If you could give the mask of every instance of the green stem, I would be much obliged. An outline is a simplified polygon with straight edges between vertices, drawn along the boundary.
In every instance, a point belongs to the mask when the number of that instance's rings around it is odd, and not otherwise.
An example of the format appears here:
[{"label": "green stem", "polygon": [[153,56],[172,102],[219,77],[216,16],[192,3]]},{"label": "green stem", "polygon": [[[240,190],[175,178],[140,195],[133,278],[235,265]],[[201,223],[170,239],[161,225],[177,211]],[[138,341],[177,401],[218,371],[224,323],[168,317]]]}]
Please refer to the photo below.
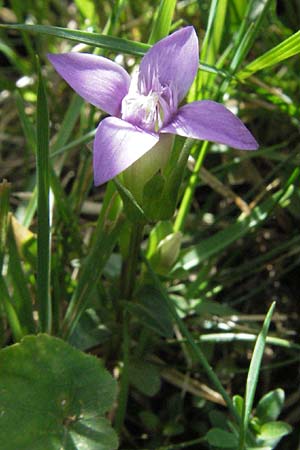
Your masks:
[{"label": "green stem", "polygon": [[190,209],[193,198],[194,192],[198,183],[199,177],[199,172],[202,165],[207,152],[208,146],[208,142],[204,141],[201,148],[198,158],[195,165],[194,171],[190,177],[189,182],[184,194],[175,222],[174,227],[174,231],[181,231],[184,227],[185,221]]},{"label": "green stem", "polygon": [[129,352],[130,346],[129,323],[129,317],[128,312],[124,311],[123,318],[123,343],[122,347],[123,351],[123,366],[120,385],[120,390],[118,400],[118,407],[115,420],[115,428],[119,436],[120,436],[124,421],[126,413],[128,399],[129,385]]},{"label": "green stem", "polygon": [[142,239],[144,226],[138,223],[132,225],[130,240],[127,258],[123,262],[121,280],[121,297],[127,299],[125,300],[130,300],[132,296],[134,288],[138,258],[140,245]]},{"label": "green stem", "polygon": [[[129,362],[130,340],[130,335],[129,331],[130,321],[128,312],[122,308],[121,302],[118,308],[119,314],[118,321],[121,321],[123,330],[123,366],[120,384],[120,389],[118,401],[118,407],[116,415],[115,424],[116,430],[119,435],[122,429],[126,413],[128,399],[129,385]],[[134,291],[137,267],[140,245],[143,235],[143,231],[144,225],[138,223],[132,225],[130,240],[127,258],[123,262],[120,291],[120,297],[128,301],[131,300]]]},{"label": "green stem", "polygon": [[186,448],[194,446],[198,444],[206,442],[206,438],[205,437],[201,437],[201,438],[194,439],[189,441],[181,442],[183,443],[174,444],[167,446],[159,447],[158,450],[173,450],[186,449]]}]

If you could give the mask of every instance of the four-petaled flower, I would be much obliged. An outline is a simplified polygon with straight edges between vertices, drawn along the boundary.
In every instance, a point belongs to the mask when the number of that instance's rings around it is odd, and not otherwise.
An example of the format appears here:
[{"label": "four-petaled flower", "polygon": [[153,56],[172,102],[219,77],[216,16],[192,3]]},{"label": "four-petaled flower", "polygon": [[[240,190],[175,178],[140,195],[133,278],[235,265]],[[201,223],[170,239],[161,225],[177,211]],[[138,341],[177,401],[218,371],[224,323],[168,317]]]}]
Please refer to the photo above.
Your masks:
[{"label": "four-petaled flower", "polygon": [[212,141],[240,149],[248,150],[257,149],[258,145],[252,135],[239,119],[221,104],[209,100],[197,101],[179,107],[197,73],[199,62],[198,40],[193,27],[188,26],[159,41],[143,56],[138,72],[131,78],[123,68],[109,59],[91,54],[77,53],[53,54],[47,56],[57,71],[78,94],[92,104],[112,116],[103,119],[99,124],[94,141],[93,160],[95,185],[99,185],[111,179],[126,169],[148,152],[163,138],[162,134],[175,134],[196,139]]}]

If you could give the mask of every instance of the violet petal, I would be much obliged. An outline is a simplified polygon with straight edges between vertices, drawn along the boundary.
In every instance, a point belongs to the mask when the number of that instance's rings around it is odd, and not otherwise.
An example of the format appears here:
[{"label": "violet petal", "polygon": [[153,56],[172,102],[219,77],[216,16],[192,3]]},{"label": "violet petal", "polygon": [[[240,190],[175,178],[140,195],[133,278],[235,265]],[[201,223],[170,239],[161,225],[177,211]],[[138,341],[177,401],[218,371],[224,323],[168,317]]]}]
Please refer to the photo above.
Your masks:
[{"label": "violet petal", "polygon": [[221,104],[213,101],[205,100],[203,101],[197,101],[186,105],[180,108],[169,124],[162,129],[161,132],[171,133],[196,139],[211,141],[227,145],[234,148],[246,150],[257,150],[258,144],[250,132],[238,117],[237,117]]},{"label": "violet petal", "polygon": [[108,117],[101,121],[97,130],[94,142],[93,160],[94,174],[94,182],[96,186],[102,184],[111,179],[126,169],[153,147],[157,143],[159,139],[158,135],[149,133],[127,122],[115,117]]},{"label": "violet petal", "polygon": [[150,91],[153,87],[156,76],[162,86],[169,86],[176,89],[179,103],[183,99],[190,87],[197,73],[199,61],[199,54],[198,39],[193,27],[189,26],[181,29],[156,43],[146,54],[143,58],[140,65],[140,71],[141,83],[146,85],[146,90]]},{"label": "violet petal", "polygon": [[96,55],[81,53],[66,53],[62,54],[47,54],[48,58],[57,71],[76,92],[87,101],[95,106],[112,115],[119,115],[123,97],[128,93],[130,82],[130,77],[126,71],[120,66],[109,59]]}]

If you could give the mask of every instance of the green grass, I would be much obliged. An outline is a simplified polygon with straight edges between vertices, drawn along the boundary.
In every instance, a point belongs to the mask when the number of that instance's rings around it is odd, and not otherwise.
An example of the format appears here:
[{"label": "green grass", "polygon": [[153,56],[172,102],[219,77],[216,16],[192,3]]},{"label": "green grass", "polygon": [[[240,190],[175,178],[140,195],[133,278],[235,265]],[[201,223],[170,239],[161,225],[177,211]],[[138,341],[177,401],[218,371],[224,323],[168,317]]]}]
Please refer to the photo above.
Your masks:
[{"label": "green grass", "polygon": [[[122,449],[149,449],[204,448],[219,450],[220,442],[236,443],[240,450],[267,445],[257,441],[260,429],[273,435],[268,448],[295,450],[300,443],[298,406],[294,399],[298,392],[299,352],[299,288],[300,242],[298,233],[300,217],[299,94],[300,10],[296,1],[243,0],[161,1],[39,1],[11,1],[1,12],[0,39],[0,145],[0,341],[3,349],[27,335],[43,331],[63,339],[83,351],[94,352],[119,382],[119,403],[114,406],[108,417],[118,432]],[[170,220],[146,223],[144,212],[122,185],[112,182],[97,188],[93,184],[91,143],[103,114],[73,93],[48,62],[46,54],[82,50],[121,61],[129,72],[154,43],[178,28],[190,24],[194,26],[200,42],[200,68],[188,96],[188,101],[207,99],[218,101],[233,109],[255,136],[260,145],[258,152],[241,152],[208,142],[186,141],[176,138],[173,156],[178,163],[176,178],[170,179],[159,208],[160,212],[172,206],[178,178],[180,185],[177,208]],[[282,388],[288,401],[283,407],[276,430],[255,416],[260,397]],[[152,218],[159,209],[151,207]]]}]

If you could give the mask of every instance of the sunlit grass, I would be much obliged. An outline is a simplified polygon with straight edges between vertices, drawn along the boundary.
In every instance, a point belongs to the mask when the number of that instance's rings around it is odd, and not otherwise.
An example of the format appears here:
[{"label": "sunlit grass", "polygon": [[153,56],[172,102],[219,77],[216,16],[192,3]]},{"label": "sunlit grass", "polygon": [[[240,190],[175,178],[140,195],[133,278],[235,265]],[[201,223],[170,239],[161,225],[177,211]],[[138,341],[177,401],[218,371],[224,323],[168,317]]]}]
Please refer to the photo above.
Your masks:
[{"label": "sunlit grass", "polygon": [[[134,2],[119,0],[115,2],[78,0],[71,2],[15,0],[1,9],[0,46],[0,107],[0,257],[1,343],[4,348],[29,334],[45,331],[100,357],[119,383],[120,396],[109,417],[119,433],[122,448],[148,449],[203,448],[218,449],[212,430],[225,428],[223,438],[241,450],[256,446],[252,434],[262,425],[251,413],[263,396],[270,392],[270,420],[276,420],[273,405],[281,387],[289,400],[280,417],[295,429],[275,447],[295,450],[299,444],[297,395],[299,362],[298,287],[300,256],[299,224],[300,214],[299,166],[299,61],[300,37],[295,18],[300,12],[296,2],[284,0],[276,4],[267,0],[237,0]],[[129,252],[135,244],[130,236],[131,220],[144,212],[112,182],[97,188],[93,184],[91,143],[97,126],[105,114],[84,102],[59,77],[47,61],[46,54],[77,50],[100,54],[121,63],[130,73],[152,43],[185,24],[194,26],[200,42],[200,69],[188,96],[188,101],[207,99],[219,101],[240,117],[261,145],[257,152],[240,152],[217,144],[193,142],[188,163],[183,175],[176,212],[170,220],[145,225],[140,248],[132,259]],[[184,141],[177,137],[173,157],[178,158]],[[280,423],[278,429],[283,435],[290,429]],[[275,311],[263,320],[275,300]],[[254,338],[259,336],[253,356]]]}]

